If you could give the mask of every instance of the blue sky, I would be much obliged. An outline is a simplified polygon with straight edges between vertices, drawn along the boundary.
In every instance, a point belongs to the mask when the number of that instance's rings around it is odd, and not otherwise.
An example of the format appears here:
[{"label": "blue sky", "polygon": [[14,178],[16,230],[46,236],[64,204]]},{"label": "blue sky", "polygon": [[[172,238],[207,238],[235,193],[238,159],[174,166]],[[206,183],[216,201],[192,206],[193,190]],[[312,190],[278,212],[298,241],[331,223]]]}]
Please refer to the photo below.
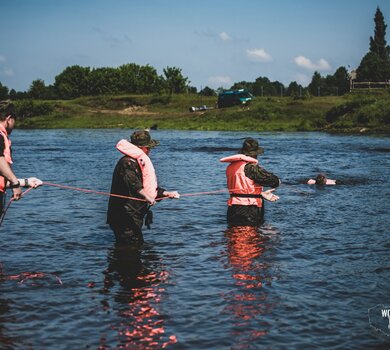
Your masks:
[{"label": "blue sky", "polygon": [[75,65],[94,67],[117,67],[126,63],[149,64],[157,69],[159,74],[163,74],[163,67],[181,67],[183,75],[189,78],[191,87],[230,87],[234,82],[252,81],[261,76],[268,77],[272,81],[277,80],[287,85],[293,80],[305,86],[309,83],[315,69],[323,75],[333,74],[338,67],[344,66],[348,69],[356,68],[369,48],[369,38],[374,32],[374,14],[378,5],[384,15],[387,27],[386,40],[390,42],[390,0],[329,0],[325,1],[305,0],[234,0],[199,0],[191,2],[179,0],[0,0],[0,82],[10,88],[26,91],[34,79],[43,79],[47,85],[52,84],[55,78],[66,66]]}]

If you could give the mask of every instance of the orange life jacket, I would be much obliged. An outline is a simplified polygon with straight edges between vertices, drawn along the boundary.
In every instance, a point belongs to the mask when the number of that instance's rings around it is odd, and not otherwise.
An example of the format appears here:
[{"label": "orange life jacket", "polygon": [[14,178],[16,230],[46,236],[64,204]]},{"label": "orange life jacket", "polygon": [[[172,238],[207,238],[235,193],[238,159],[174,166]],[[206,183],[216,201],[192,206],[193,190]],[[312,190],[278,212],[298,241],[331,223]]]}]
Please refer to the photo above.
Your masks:
[{"label": "orange life jacket", "polygon": [[157,191],[158,185],[155,170],[152,163],[150,159],[140,148],[135,145],[124,139],[117,143],[116,148],[122,153],[136,160],[138,163],[142,173],[143,185],[144,190],[148,195],[154,199],[156,199],[157,195]]},{"label": "orange life jacket", "polygon": [[[0,125],[0,134],[3,136],[4,140],[4,145],[5,145],[3,154],[6,161],[10,166],[13,162],[12,161],[11,150],[11,141],[8,137],[8,133],[3,125]],[[0,176],[0,192],[5,192],[6,186],[6,179],[2,176]]]},{"label": "orange life jacket", "polygon": [[261,193],[263,188],[245,175],[245,165],[249,163],[258,164],[258,160],[242,154],[238,154],[220,159],[221,162],[227,162],[232,163],[226,168],[227,186],[231,196],[227,202],[228,206],[235,205],[255,205],[261,208],[262,204],[262,200]]}]

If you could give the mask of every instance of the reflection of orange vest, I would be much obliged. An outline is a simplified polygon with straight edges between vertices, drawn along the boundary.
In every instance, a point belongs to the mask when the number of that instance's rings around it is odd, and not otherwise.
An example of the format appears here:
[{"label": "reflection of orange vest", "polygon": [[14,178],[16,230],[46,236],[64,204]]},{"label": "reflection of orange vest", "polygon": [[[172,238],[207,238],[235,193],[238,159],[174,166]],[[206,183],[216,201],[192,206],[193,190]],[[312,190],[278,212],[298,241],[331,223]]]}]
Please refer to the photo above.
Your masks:
[{"label": "reflection of orange vest", "polygon": [[[7,163],[10,165],[14,162],[12,162],[11,151],[11,142],[8,137],[8,133],[3,125],[0,125],[0,133],[3,137],[4,141],[4,150],[3,155]],[[0,192],[5,192],[5,185],[6,181],[4,177],[0,175]]]},{"label": "reflection of orange vest", "polygon": [[154,199],[156,199],[157,195],[157,189],[158,185],[157,183],[157,179],[153,165],[149,157],[138,147],[134,145],[128,141],[123,139],[124,140],[119,141],[116,147],[120,152],[132,158],[136,159],[139,165],[142,172],[143,186],[146,193]]},{"label": "reflection of orange vest", "polygon": [[[262,199],[261,197],[262,187],[257,184],[245,175],[245,165],[249,163],[258,164],[257,160],[251,157],[241,154],[237,154],[232,156],[223,158],[219,161],[232,163],[226,168],[227,184],[231,196],[228,201],[228,206],[235,205],[255,205],[261,208],[262,204]],[[235,193],[239,196],[234,196]]]}]

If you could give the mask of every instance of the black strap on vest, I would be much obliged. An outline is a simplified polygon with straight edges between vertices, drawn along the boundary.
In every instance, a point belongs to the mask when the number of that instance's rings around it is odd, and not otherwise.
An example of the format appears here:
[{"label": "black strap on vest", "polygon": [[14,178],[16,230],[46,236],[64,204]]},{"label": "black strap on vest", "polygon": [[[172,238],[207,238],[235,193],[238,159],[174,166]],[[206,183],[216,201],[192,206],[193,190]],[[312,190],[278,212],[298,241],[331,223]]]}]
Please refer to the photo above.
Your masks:
[{"label": "black strap on vest", "polygon": [[230,197],[235,197],[252,198],[262,198],[262,195],[260,194],[242,194],[234,193],[230,193]]}]

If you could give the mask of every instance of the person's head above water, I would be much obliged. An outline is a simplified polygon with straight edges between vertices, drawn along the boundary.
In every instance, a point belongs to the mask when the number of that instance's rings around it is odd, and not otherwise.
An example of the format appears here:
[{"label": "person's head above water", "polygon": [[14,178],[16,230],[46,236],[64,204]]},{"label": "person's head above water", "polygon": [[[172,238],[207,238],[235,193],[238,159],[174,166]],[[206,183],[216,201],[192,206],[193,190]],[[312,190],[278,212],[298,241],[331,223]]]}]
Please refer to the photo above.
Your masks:
[{"label": "person's head above water", "polygon": [[254,139],[249,137],[244,140],[242,148],[239,151],[239,153],[255,158],[260,154],[262,154],[264,153],[264,149],[261,147],[259,147],[259,142]]},{"label": "person's head above water", "polygon": [[318,174],[316,177],[315,181],[316,181],[315,183],[319,185],[326,185],[327,181],[327,179],[325,175],[323,174]]},{"label": "person's head above water", "polygon": [[307,182],[307,184],[312,185],[316,184],[317,185],[334,185],[336,184],[336,180],[328,179],[325,174],[321,174],[323,173],[319,174],[318,174],[315,179],[309,179]]}]

